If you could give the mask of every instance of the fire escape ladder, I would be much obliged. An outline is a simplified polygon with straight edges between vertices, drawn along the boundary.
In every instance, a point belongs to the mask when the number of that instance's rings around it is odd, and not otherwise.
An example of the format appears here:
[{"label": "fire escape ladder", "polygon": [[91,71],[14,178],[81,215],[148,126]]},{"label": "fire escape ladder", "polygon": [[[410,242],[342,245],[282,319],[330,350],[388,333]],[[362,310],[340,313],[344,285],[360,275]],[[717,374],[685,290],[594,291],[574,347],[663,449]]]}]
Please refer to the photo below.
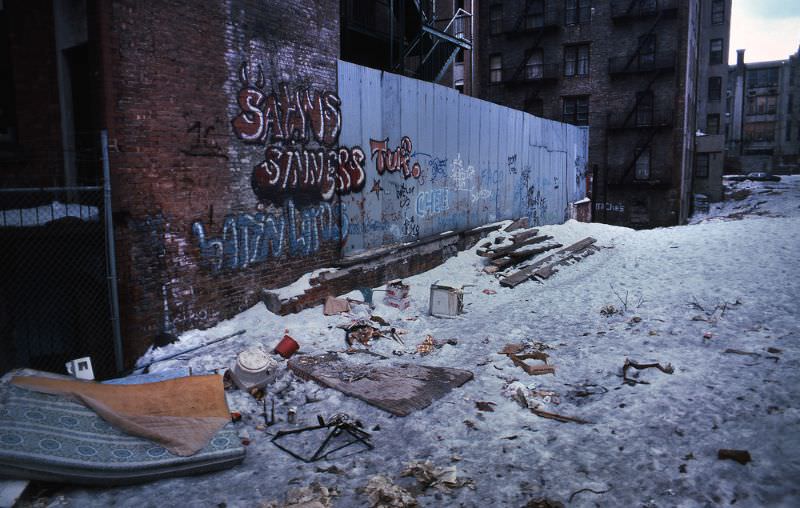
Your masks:
[{"label": "fire escape ladder", "polygon": [[544,30],[538,30],[536,37],[533,42],[531,46],[528,47],[524,55],[522,60],[515,70],[512,76],[511,81],[515,81],[519,80],[526,66],[528,59],[534,50],[540,47],[542,41],[544,36]]},{"label": "fire escape ladder", "polygon": [[[471,19],[472,15],[463,9],[459,9],[444,27],[440,29],[435,26],[435,20],[426,22],[424,18],[420,30],[404,51],[402,56],[405,68],[412,69],[411,75],[420,79],[436,82],[441,79],[454,60],[459,50],[472,50],[472,44],[468,37],[468,24]],[[394,69],[398,69],[402,66],[398,64]]]},{"label": "fire escape ladder", "polygon": [[626,116],[621,125],[623,126],[627,126],[632,117],[636,114],[642,100],[645,96],[645,92],[651,91],[652,86],[658,78],[662,72],[659,70],[654,74],[648,82],[645,88],[641,92],[637,94],[635,103],[632,109],[630,109]]},{"label": "fire escape ladder", "polygon": [[624,70],[628,71],[633,63],[638,58],[643,47],[649,36],[653,35],[661,20],[663,16],[663,11],[660,10],[652,26],[646,33],[639,37],[639,42],[637,47],[634,53],[630,57],[626,63]]},{"label": "fire escape ladder", "polygon": [[[637,161],[638,154],[635,154],[632,161],[626,168],[619,180],[619,183],[623,183],[635,166]],[[646,149],[650,146],[658,131],[658,129],[654,127],[650,129],[650,133],[646,142],[638,148],[642,150]]]}]

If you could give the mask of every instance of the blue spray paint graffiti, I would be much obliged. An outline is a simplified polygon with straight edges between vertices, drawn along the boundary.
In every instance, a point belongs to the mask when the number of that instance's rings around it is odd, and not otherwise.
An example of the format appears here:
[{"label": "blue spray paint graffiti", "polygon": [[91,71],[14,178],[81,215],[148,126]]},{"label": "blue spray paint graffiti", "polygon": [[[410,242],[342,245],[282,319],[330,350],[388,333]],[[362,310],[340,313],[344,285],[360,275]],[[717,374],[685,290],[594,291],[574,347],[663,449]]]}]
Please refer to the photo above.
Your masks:
[{"label": "blue spray paint graffiti", "polygon": [[[192,231],[198,242],[202,257],[210,266],[214,274],[223,269],[243,269],[251,265],[263,262],[269,258],[281,258],[288,243],[289,256],[308,256],[318,251],[321,242],[344,239],[348,236],[349,221],[342,205],[331,205],[324,202],[297,210],[292,199],[287,199],[283,210],[276,214],[255,213],[251,215],[246,213],[226,216],[223,224],[221,237],[210,239],[206,237],[205,227],[199,221],[192,224]],[[343,217],[341,229],[337,223],[339,216]]]},{"label": "blue spray paint graffiti", "polygon": [[419,193],[416,200],[416,212],[419,217],[425,217],[445,212],[450,209],[449,198],[449,191],[446,189],[435,189],[431,191],[424,191]]}]

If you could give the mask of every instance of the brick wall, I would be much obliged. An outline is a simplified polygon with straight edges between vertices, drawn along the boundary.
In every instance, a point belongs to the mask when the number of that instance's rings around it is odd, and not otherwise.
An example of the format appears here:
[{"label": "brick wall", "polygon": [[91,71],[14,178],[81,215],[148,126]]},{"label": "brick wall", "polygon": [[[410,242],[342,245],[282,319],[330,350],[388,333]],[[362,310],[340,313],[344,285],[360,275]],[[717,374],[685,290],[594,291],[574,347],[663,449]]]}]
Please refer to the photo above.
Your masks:
[{"label": "brick wall", "polygon": [[[269,135],[255,139],[248,134],[254,118],[265,113],[248,109],[247,100],[272,96],[283,116],[296,88],[321,98],[323,91],[336,91],[336,60],[338,56],[338,2],[332,0],[295,2],[231,0],[189,3],[178,0],[155,2],[116,0],[110,14],[114,97],[112,154],[111,158],[125,356],[131,362],[160,334],[211,326],[258,302],[261,289],[286,285],[307,271],[330,264],[339,254],[335,192],[330,202],[322,199],[320,189],[289,185],[282,193],[267,185],[259,199],[251,185],[255,167],[267,159],[269,145],[281,150],[303,145],[312,150],[336,148],[336,139],[317,140],[309,133],[303,140],[290,142],[275,135],[275,124]],[[324,118],[308,125],[335,121],[335,98],[326,96],[330,104],[316,103]],[[270,252],[263,231],[281,224]],[[279,93],[285,83],[289,95]]]}]

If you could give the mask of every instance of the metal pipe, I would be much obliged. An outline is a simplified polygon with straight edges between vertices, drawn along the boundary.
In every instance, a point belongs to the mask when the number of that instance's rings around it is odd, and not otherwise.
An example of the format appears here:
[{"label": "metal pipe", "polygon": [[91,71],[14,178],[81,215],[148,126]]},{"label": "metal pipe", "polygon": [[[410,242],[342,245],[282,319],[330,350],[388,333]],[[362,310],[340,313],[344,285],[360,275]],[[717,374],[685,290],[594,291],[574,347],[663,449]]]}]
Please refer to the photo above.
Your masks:
[{"label": "metal pipe", "polygon": [[119,318],[119,309],[118,286],[116,268],[115,243],[113,227],[111,194],[110,171],[108,144],[108,134],[106,130],[101,130],[101,143],[103,166],[103,183],[107,256],[108,278],[110,286],[111,300],[112,326],[116,369],[119,374],[124,368],[121,332]]}]

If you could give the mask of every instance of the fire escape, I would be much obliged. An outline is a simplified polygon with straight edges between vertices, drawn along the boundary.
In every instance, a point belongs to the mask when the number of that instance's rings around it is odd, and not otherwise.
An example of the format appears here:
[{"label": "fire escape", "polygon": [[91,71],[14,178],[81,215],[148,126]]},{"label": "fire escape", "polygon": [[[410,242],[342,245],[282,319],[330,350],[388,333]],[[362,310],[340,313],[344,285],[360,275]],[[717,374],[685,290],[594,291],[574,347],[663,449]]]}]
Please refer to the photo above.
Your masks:
[{"label": "fire escape", "polygon": [[521,14],[515,14],[506,33],[507,39],[529,38],[529,42],[521,60],[510,72],[504,72],[508,77],[503,82],[509,86],[525,85],[529,87],[523,102],[523,110],[528,110],[539,98],[542,85],[556,82],[560,76],[560,64],[546,62],[541,47],[544,38],[550,33],[558,31],[562,24],[562,14],[556,2],[552,0],[546,2],[541,0],[524,0],[524,8]]},{"label": "fire escape", "polygon": [[676,55],[674,51],[666,52],[657,52],[655,42],[656,29],[662,21],[676,15],[675,0],[620,0],[612,3],[612,19],[619,24],[639,18],[656,17],[650,29],[641,36],[636,50],[629,55],[609,58],[609,76],[614,77],[638,74],[651,74],[645,86],[637,92],[634,104],[629,108],[620,112],[612,112],[608,114],[606,123],[607,139],[614,133],[636,131],[643,135],[638,143],[636,152],[625,165],[615,168],[609,168],[607,160],[605,184],[609,186],[631,186],[644,185],[652,187],[656,186],[669,185],[669,181],[662,181],[658,179],[629,179],[636,166],[640,154],[649,152],[658,133],[672,128],[674,123],[674,113],[673,109],[656,108],[655,99],[652,88],[659,78],[675,69],[676,63]]},{"label": "fire escape", "polygon": [[472,49],[472,14],[460,7],[450,19],[436,19],[435,11],[431,8],[431,0],[413,0],[414,9],[409,16],[405,16],[407,30],[415,30],[416,33],[411,40],[403,49],[400,59],[394,66],[394,70],[406,75],[427,81],[437,82],[441,80],[454,61],[459,51]]}]

